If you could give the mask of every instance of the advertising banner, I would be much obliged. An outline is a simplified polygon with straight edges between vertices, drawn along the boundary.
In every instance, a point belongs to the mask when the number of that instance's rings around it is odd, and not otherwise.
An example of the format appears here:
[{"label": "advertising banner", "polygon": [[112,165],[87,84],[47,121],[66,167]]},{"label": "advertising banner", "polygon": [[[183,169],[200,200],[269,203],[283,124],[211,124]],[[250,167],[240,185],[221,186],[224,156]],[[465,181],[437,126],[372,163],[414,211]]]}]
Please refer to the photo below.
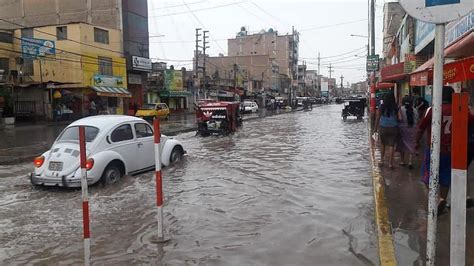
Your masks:
[{"label": "advertising banner", "polygon": [[170,91],[181,91],[184,89],[183,86],[183,78],[181,70],[166,69],[165,74],[165,88]]},{"label": "advertising banner", "polygon": [[22,53],[24,58],[31,58],[42,57],[46,55],[54,55],[55,53],[55,41],[41,39],[31,38],[22,37],[21,39],[21,43]]}]

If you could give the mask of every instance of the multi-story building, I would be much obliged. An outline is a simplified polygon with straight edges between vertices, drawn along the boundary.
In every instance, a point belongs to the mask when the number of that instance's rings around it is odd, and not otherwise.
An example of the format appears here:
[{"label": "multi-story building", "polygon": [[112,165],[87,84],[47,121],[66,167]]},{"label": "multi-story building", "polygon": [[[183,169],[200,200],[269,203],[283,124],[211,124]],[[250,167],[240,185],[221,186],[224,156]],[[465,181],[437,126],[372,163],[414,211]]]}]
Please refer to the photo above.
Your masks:
[{"label": "multi-story building", "polygon": [[[151,61],[149,57],[148,17],[146,0],[87,0],[83,1],[63,0],[59,1],[53,0],[30,1],[24,0],[13,1],[5,0],[0,0],[0,28],[14,30],[23,28],[36,30],[40,27],[55,25],[59,27],[73,23],[81,22],[85,25],[92,25],[112,31],[118,31],[118,38],[113,40],[104,40],[119,49],[110,50],[114,51],[115,55],[126,59],[126,76],[124,87],[128,89],[132,96],[124,101],[125,113],[133,113],[134,106],[143,104],[143,96],[146,91],[146,82],[147,72],[151,71]],[[90,39],[79,41],[84,45],[95,43]],[[72,35],[70,31],[65,39],[71,39]],[[98,51],[106,53],[108,48]],[[55,35],[65,35],[59,31]],[[24,60],[28,65],[30,60]],[[99,35],[105,33],[97,31]],[[39,35],[39,31],[34,33]]]},{"label": "multi-story building", "polygon": [[11,106],[16,117],[27,116],[51,119],[59,115],[66,116],[71,119],[88,115],[91,101],[95,103],[98,110],[104,113],[112,113],[121,114],[125,113],[124,99],[132,97],[127,88],[126,61],[122,51],[121,34],[119,30],[102,27],[98,27],[84,23],[61,24],[61,25],[19,29],[1,32],[0,36],[9,38],[0,38],[0,57],[4,64],[4,73],[9,73],[3,86],[10,91]]}]

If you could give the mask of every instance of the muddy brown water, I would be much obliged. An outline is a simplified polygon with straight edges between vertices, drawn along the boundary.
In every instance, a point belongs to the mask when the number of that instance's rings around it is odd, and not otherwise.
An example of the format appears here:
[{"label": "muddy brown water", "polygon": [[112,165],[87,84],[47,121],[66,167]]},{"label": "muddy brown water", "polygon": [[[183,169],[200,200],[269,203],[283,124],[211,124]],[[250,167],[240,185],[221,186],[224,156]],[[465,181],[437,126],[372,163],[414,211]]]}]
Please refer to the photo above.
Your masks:
[{"label": "muddy brown water", "polygon": [[[189,155],[178,165],[164,169],[165,213],[165,226],[171,239],[167,243],[157,244],[153,241],[156,234],[156,216],[153,172],[124,177],[119,184],[108,187],[95,186],[90,188],[92,264],[110,264],[199,265],[367,265],[378,264],[376,235],[374,221],[372,188],[367,140],[367,126],[365,121],[353,121],[343,122],[340,116],[341,105],[316,107],[312,111],[285,114],[246,122],[242,130],[231,136],[199,138],[190,133],[178,135]],[[33,188],[24,174],[31,170],[30,164],[0,166],[0,264],[82,264],[82,219],[80,190],[55,188]]]}]

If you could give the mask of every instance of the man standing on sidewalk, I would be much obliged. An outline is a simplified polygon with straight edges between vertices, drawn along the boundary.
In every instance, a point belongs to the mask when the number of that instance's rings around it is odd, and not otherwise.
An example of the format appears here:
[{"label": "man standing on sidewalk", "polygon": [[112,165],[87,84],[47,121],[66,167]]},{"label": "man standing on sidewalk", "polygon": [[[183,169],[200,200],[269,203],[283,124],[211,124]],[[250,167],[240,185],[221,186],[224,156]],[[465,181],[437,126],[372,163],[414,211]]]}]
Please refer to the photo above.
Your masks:
[{"label": "man standing on sidewalk", "polygon": [[[440,197],[438,205],[438,215],[442,214],[445,208],[447,203],[446,199],[448,194],[451,182],[451,133],[452,111],[452,95],[454,92],[453,88],[449,86],[443,86],[442,105],[442,115],[441,136],[440,159],[439,171]],[[427,145],[425,146],[424,157],[422,164],[422,181],[429,187],[430,169],[430,150],[432,113],[432,109],[431,107],[426,110],[426,113],[420,122],[416,138],[416,145],[418,148],[424,132],[427,131]],[[474,115],[469,114],[469,124],[473,125],[474,119]]]},{"label": "man standing on sidewalk", "polygon": [[[446,200],[451,182],[451,132],[452,110],[452,95],[454,92],[453,88],[449,86],[443,86],[442,103],[442,114],[441,137],[439,175],[440,193],[440,197],[438,205],[438,215],[441,215],[446,206],[447,201]],[[422,164],[422,180],[428,188],[429,184],[430,172],[430,150],[431,134],[432,112],[432,107],[427,109],[426,113],[420,122],[416,138],[416,146],[418,147],[425,131],[427,131],[427,144],[424,151],[424,158]]]}]

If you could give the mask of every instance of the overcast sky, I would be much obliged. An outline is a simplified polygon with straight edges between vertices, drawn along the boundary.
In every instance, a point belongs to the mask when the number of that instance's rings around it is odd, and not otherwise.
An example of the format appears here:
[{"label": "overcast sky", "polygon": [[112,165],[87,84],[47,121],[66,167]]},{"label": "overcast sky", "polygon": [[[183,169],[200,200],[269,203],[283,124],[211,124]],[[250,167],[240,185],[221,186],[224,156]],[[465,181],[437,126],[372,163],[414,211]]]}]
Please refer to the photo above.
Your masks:
[{"label": "overcast sky", "polygon": [[[300,33],[300,61],[306,61],[309,69],[317,69],[317,53],[321,52],[321,71],[323,75],[329,76],[328,67],[330,62],[334,67],[333,77],[345,76],[344,83],[365,80],[365,61],[367,38],[361,37],[352,37],[351,34],[367,36],[368,28],[367,14],[368,8],[368,0],[237,0],[148,0],[149,14],[150,48],[151,57],[155,60],[164,61],[177,67],[192,68],[192,61],[194,48],[195,28],[202,28],[210,31],[210,42],[208,51],[211,56],[216,56],[220,53],[227,54],[227,38],[233,38],[243,25],[251,32],[255,32],[272,28],[282,34],[290,33],[293,25]],[[377,0],[376,5],[376,52],[380,53],[381,47],[383,4],[383,0]]]}]

